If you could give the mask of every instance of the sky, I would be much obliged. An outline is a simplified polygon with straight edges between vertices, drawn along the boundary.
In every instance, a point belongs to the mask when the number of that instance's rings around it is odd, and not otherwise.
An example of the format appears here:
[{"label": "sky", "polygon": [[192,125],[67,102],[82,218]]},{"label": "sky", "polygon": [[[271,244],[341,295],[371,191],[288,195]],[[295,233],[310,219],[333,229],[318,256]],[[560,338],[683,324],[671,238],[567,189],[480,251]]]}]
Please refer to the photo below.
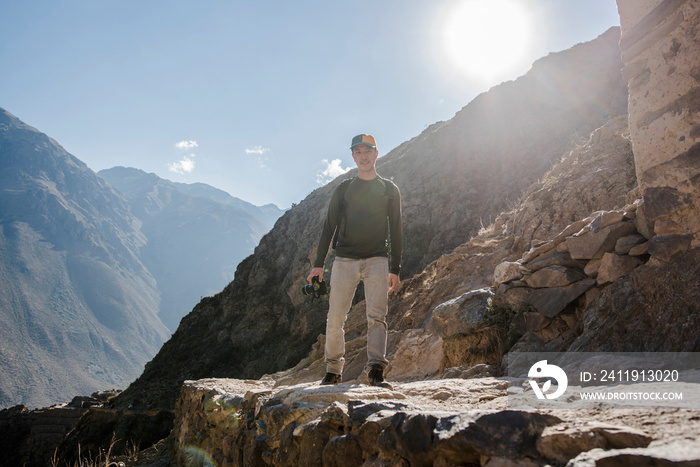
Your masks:
[{"label": "sky", "polygon": [[593,39],[620,22],[615,0],[145,0],[25,0],[4,2],[0,11],[0,107],[51,137],[95,172],[116,166],[134,167],[176,182],[209,184],[256,205],[271,203],[286,209],[354,165],[349,148],[352,137],[361,133],[374,134],[381,155],[416,136],[433,123],[447,120],[480,94],[501,83],[525,75],[536,59]]}]

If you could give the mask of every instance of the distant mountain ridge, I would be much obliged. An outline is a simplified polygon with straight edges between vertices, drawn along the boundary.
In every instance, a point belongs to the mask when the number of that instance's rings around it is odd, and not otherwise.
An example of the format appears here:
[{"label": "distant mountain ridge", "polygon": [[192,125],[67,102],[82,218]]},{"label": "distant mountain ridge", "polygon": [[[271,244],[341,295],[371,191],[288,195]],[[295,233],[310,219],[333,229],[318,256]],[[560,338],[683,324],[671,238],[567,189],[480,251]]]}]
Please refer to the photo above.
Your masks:
[{"label": "distant mountain ridge", "polygon": [[188,195],[207,198],[220,203],[231,205],[254,216],[262,219],[271,225],[286,211],[281,209],[272,203],[260,206],[255,205],[235,197],[224,191],[203,183],[195,183],[189,184],[178,182],[172,182],[179,190]]},{"label": "distant mountain ridge", "polygon": [[249,254],[283,211],[272,205],[257,207],[208,185],[174,183],[137,169],[113,168],[97,174],[64,149],[57,142],[0,107],[0,362],[0,407],[22,404],[32,407],[46,406],[101,389],[122,388],[135,378],[177,326],[181,317],[203,296],[217,292],[231,280],[237,264]]},{"label": "distant mountain ridge", "polygon": [[174,332],[180,320],[203,296],[212,295],[227,285],[233,278],[236,265],[249,255],[262,237],[284,211],[273,205],[258,207],[234,197],[223,191],[202,183],[192,184],[176,183],[134,168],[114,167],[97,173],[127,198],[132,211],[142,223],[141,229],[148,240],[141,250],[143,261],[154,276],[162,293],[162,299],[159,315],[164,324]]},{"label": "distant mountain ridge", "polygon": [[4,109],[0,109],[0,361],[0,406],[22,403],[31,407],[70,399],[88,389],[120,387],[132,378],[168,336],[168,331],[157,316],[160,299],[155,280],[141,261],[138,250],[147,242],[125,200],[83,163],[69,154],[55,141],[22,122]]}]

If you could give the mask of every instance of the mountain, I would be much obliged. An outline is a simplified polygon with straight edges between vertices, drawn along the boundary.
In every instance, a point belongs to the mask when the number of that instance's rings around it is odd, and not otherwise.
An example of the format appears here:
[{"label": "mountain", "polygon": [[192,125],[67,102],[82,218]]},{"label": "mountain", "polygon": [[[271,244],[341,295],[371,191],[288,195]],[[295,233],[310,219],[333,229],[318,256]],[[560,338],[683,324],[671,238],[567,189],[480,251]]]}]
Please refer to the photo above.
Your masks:
[{"label": "mountain", "polygon": [[[168,449],[174,461],[184,463],[194,457],[212,463],[295,465],[565,465],[571,467],[599,465],[700,465],[700,420],[692,396],[698,393],[697,374],[700,345],[700,124],[698,117],[698,28],[700,13],[697,2],[690,0],[645,2],[617,0],[623,32],[621,42],[622,74],[629,85],[629,113],[610,119],[573,150],[567,151],[509,208],[476,235],[401,284],[391,301],[387,319],[390,332],[387,375],[394,390],[369,386],[366,371],[366,320],[364,303],[355,304],[346,323],[346,362],[342,385],[318,386],[324,372],[322,335],[297,367],[256,380],[202,379],[182,384]],[[638,377],[642,372],[662,380],[665,372],[678,375],[663,382]],[[192,311],[203,314],[217,306],[213,301]],[[231,308],[224,295],[218,304],[226,311]]]},{"label": "mountain", "polygon": [[[469,239],[404,281],[389,303],[389,376],[394,391],[368,386],[362,374],[365,324],[363,303],[352,306],[346,325],[347,366],[340,386],[318,387],[323,370],[323,335],[296,366],[254,381],[226,378],[179,382],[203,369],[200,374],[251,373],[274,366],[260,358],[275,352],[282,359],[298,348],[303,334],[317,331],[316,307],[325,308],[325,301],[303,302],[293,280],[308,269],[313,252],[284,249],[285,241],[313,249],[314,240],[299,241],[315,230],[333,187],[324,187],[288,212],[237,270],[234,282],[218,295],[203,300],[182,322],[177,332],[118,402],[162,407],[179,396],[171,435],[143,453],[148,462],[160,461],[276,465],[322,464],[519,465],[689,465],[700,461],[697,412],[682,394],[692,393],[700,341],[700,203],[698,123],[697,28],[700,12],[692,1],[640,2],[617,0],[622,24],[623,77],[629,84],[629,112],[612,116],[573,147],[568,147],[508,207]],[[119,429],[134,446],[147,436],[125,432],[124,413],[142,418],[137,428],[143,433],[149,425],[142,412],[97,409],[71,432],[58,451],[71,460],[88,450],[95,455],[112,447],[108,434]],[[509,371],[535,352],[566,352],[552,358],[570,374],[568,395],[558,401],[577,410],[554,410],[553,400],[537,402],[528,362],[520,371]],[[600,372],[633,368],[678,370],[680,379],[662,386],[677,393],[674,403],[639,404],[637,396],[652,388],[636,378],[584,384],[582,369]],[[32,416],[17,410],[2,413],[4,420],[16,419],[21,423],[5,425],[11,447],[24,445],[27,452],[36,446],[31,435],[24,441],[11,430]],[[595,393],[622,396],[585,404],[578,383]],[[416,166],[409,141],[401,168]],[[165,410],[151,418],[150,427],[160,426]],[[647,352],[654,356],[640,365],[636,358]],[[459,187],[459,182],[444,176],[440,181]],[[599,352],[635,352],[615,356]],[[533,93],[526,85],[520,92]]]},{"label": "mountain", "polygon": [[[620,72],[619,28],[613,28],[594,40],[538,60],[524,77],[500,85],[477,97],[450,120],[437,123],[377,160],[379,174],[393,179],[402,192],[405,242],[402,275],[407,280],[435,260],[467,241],[499,214],[509,209],[535,181],[594,130],[627,110],[627,86]],[[330,194],[343,178],[356,174],[352,171],[316,191],[285,213],[255,249],[255,253],[239,264],[233,281],[219,294],[203,299],[182,321],[178,329],[132,385],[120,396],[120,404],[136,401],[145,406],[173,406],[183,380],[210,377],[255,378],[292,367],[305,358],[325,327],[325,300],[309,301],[299,292],[310,269]],[[443,288],[437,276],[429,286]]]},{"label": "mountain", "polygon": [[232,280],[237,264],[252,252],[255,246],[283,211],[272,205],[258,207],[234,197],[223,191],[202,183],[191,184],[175,183],[133,168],[117,167],[100,171],[99,175],[126,197],[132,212],[141,222],[141,230],[148,240],[141,250],[141,259],[155,278],[162,298],[159,315],[164,324],[174,332],[182,318],[203,296],[213,295]]},{"label": "mountain", "polygon": [[140,229],[140,221],[132,214],[126,201],[83,163],[68,153],[55,141],[0,108],[0,361],[0,407],[21,403],[30,406],[45,406],[100,389],[121,387],[138,375],[146,361],[154,355],[169,333],[156,314],[160,304],[160,296],[155,279],[141,260],[139,251],[148,242]]},{"label": "mountain", "polygon": [[285,212],[272,203],[261,206],[257,206],[235,197],[224,191],[203,183],[195,183],[189,184],[173,182],[173,185],[182,192],[192,196],[207,198],[220,203],[230,205],[235,207],[239,210],[247,213],[255,217],[260,218],[272,227],[276,221]]}]

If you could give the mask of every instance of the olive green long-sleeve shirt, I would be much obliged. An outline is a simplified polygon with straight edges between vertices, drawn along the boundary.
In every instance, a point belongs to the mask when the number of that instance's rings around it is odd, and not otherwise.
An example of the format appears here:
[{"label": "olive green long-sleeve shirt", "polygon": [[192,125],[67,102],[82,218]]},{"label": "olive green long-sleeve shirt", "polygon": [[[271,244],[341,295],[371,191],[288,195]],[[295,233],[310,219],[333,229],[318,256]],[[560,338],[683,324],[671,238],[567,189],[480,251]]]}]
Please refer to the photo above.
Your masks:
[{"label": "olive green long-sleeve shirt", "polygon": [[337,237],[335,248],[336,256],[354,259],[361,259],[379,256],[389,256],[389,272],[398,275],[400,271],[402,248],[402,229],[400,193],[398,187],[392,182],[379,176],[371,180],[352,179],[344,190],[336,189],[332,196],[318,246],[314,267],[323,267],[334,233]]}]

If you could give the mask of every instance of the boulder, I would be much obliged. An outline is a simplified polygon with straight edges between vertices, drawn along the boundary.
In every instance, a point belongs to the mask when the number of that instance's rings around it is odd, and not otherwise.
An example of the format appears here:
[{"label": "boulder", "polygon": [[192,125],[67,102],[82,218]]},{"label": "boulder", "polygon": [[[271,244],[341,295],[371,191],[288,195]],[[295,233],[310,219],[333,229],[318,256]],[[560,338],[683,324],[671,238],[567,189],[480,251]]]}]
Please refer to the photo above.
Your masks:
[{"label": "boulder", "polygon": [[692,206],[692,200],[690,196],[680,192],[677,188],[666,186],[660,186],[658,187],[650,187],[644,190],[644,196],[646,211],[648,218],[655,221],[663,217],[668,216],[675,212]]},{"label": "boulder", "polygon": [[494,305],[502,305],[514,310],[518,310],[522,305],[527,297],[527,296],[534,290],[528,287],[518,287],[510,285],[502,284],[497,289],[493,302]]},{"label": "boulder", "polygon": [[557,287],[561,287],[566,286],[582,279],[586,276],[584,273],[577,269],[568,268],[563,266],[550,266],[541,269],[530,275],[524,279],[528,286],[534,288]]},{"label": "boulder", "polygon": [[646,215],[646,209],[644,203],[642,199],[638,200],[638,206],[635,217],[634,221],[637,231],[647,239],[647,240],[653,238],[654,234],[654,222],[648,219]]},{"label": "boulder", "polygon": [[600,263],[597,276],[597,284],[602,285],[609,282],[613,282],[618,279],[629,274],[632,270],[643,263],[639,258],[633,256],[623,255],[619,255],[615,253],[605,253]]},{"label": "boulder", "polygon": [[529,458],[525,458],[513,459],[497,456],[482,456],[480,465],[484,467],[539,467],[542,465],[537,461]]},{"label": "boulder", "polygon": [[494,271],[493,282],[494,288],[501,284],[509,282],[521,278],[522,276],[521,266],[520,263],[514,262],[504,262],[497,265]]},{"label": "boulder", "polygon": [[637,231],[633,223],[629,221],[625,221],[615,224],[606,226],[596,230],[592,230],[577,236],[573,236],[566,239],[570,254],[573,259],[591,259],[601,252],[613,251],[617,241],[619,238],[630,235]]},{"label": "boulder", "polygon": [[669,262],[676,258],[681,254],[685,252],[690,248],[693,237],[692,235],[668,235],[670,236],[656,237],[649,241],[648,251],[651,255],[654,261]]},{"label": "boulder", "polygon": [[564,310],[566,306],[585,292],[597,282],[593,279],[587,278],[567,286],[563,287],[544,288],[535,290],[529,294],[525,300],[526,303],[533,306],[538,312],[550,318],[552,318]]},{"label": "boulder", "polygon": [[595,449],[628,448],[646,447],[652,441],[652,437],[642,431],[629,427],[612,425],[596,422],[591,422],[584,425],[559,425],[546,427],[537,442],[537,448],[540,454],[545,458],[564,463],[584,452]]},{"label": "boulder", "polygon": [[572,259],[568,253],[568,247],[563,251],[559,251],[559,247],[562,246],[566,247],[566,243],[562,241],[557,248],[557,249],[549,251],[533,259],[523,266],[529,271],[533,272],[549,266],[562,266],[576,268],[580,268],[580,263],[577,261]]},{"label": "boulder", "polygon": [[583,452],[589,451],[593,449],[604,449],[608,446],[605,439],[601,434],[589,429],[572,428],[564,426],[555,426],[553,427],[547,427],[537,441],[537,448],[540,454],[545,458],[560,462],[566,462]]},{"label": "boulder", "polygon": [[[323,466],[323,459],[324,449],[331,440],[340,435],[342,435],[342,431],[337,430],[320,421],[312,421],[296,429],[294,435],[298,438],[299,450],[299,465],[319,467]],[[263,465],[267,464],[259,461],[262,456],[250,456],[250,461],[244,461],[244,465]]]},{"label": "boulder", "polygon": [[462,334],[468,334],[484,322],[486,315],[486,311],[494,294],[490,289],[480,289],[471,291],[437,306],[434,310],[431,318],[426,329],[444,338],[455,335]]},{"label": "boulder", "polygon": [[399,412],[392,416],[389,425],[378,435],[378,444],[381,458],[393,465],[401,465],[403,460],[408,461],[408,465],[422,465],[427,466],[432,465],[436,455],[433,439],[438,418],[430,414],[414,414]]},{"label": "boulder", "polygon": [[660,352],[683,351],[700,352],[700,342],[697,331],[700,327],[700,288],[697,281],[700,276],[700,249],[691,249],[672,262],[655,264],[651,262],[636,268],[627,276],[596,290],[601,293],[587,295],[586,305],[581,316],[583,332],[570,347],[571,351],[588,352],[612,351],[629,352],[652,351]]},{"label": "boulder", "polygon": [[625,215],[624,211],[603,211],[595,217],[593,219],[590,223],[590,227],[592,231],[596,231],[600,229],[614,224],[619,223],[624,219]]},{"label": "boulder", "polygon": [[598,271],[601,263],[601,259],[595,258],[597,259],[592,259],[588,261],[588,262],[584,268],[584,272],[587,276],[594,277],[598,274]]},{"label": "boulder", "polygon": [[552,415],[525,411],[505,410],[498,412],[485,414],[476,412],[465,413],[443,418],[437,422],[434,435],[436,452],[444,460],[457,464],[478,463],[482,455],[516,458],[528,456],[536,457],[538,453],[536,447],[536,440],[546,427],[560,423],[560,419]]},{"label": "boulder", "polygon": [[513,324],[520,334],[524,334],[528,331],[538,331],[543,329],[551,323],[552,319],[540,313],[527,311],[516,315],[513,320]]},{"label": "boulder", "polygon": [[645,242],[637,245],[633,247],[629,250],[628,254],[632,256],[640,256],[644,255],[648,253],[649,246],[649,242],[645,240]]},{"label": "boulder", "polygon": [[696,439],[679,438],[667,440],[652,441],[646,448],[631,448],[607,450],[597,449],[581,453],[567,463],[566,467],[624,466],[677,466],[692,467],[700,465],[700,442]]},{"label": "boulder", "polygon": [[324,447],[322,453],[323,467],[335,467],[358,466],[362,465],[362,449],[361,449],[358,436],[353,434],[346,434],[331,439]]},{"label": "boulder", "polygon": [[444,342],[439,335],[420,329],[413,329],[403,332],[399,338],[389,365],[386,371],[386,377],[394,380],[399,379],[422,378],[434,375],[438,373],[443,356],[442,346]]},{"label": "boulder", "polygon": [[620,255],[628,254],[631,249],[636,246],[647,241],[642,235],[638,234],[633,235],[621,237],[616,243],[614,252]]},{"label": "boulder", "polygon": [[557,243],[553,241],[536,246],[530,249],[523,257],[523,263],[526,263],[541,255],[550,251],[556,247]]}]

